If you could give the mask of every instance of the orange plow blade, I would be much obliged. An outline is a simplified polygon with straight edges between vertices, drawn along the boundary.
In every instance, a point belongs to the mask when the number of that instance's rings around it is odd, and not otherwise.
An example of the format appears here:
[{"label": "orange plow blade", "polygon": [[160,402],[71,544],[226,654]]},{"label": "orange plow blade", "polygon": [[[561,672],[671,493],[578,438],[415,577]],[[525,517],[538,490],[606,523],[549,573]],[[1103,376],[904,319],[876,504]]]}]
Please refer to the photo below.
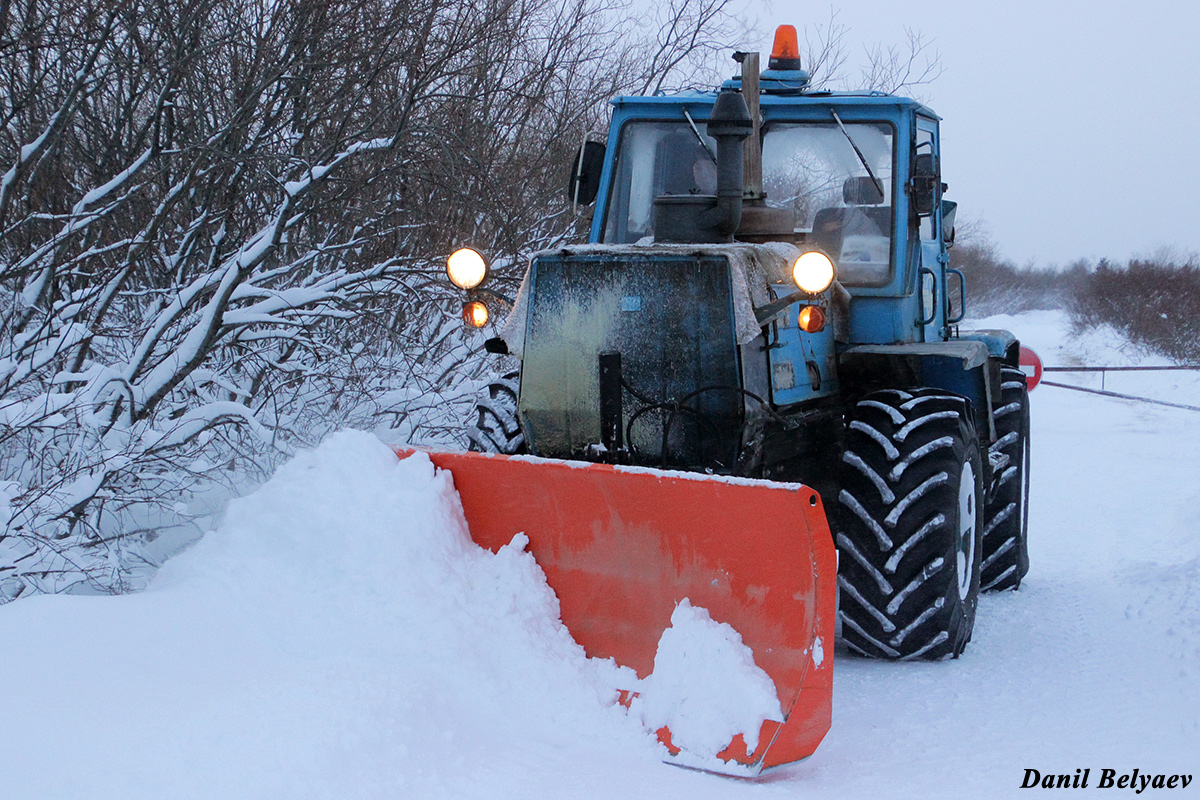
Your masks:
[{"label": "orange plow blade", "polygon": [[[517,456],[425,451],[437,467],[451,472],[473,540],[494,552],[525,532],[532,553],[560,601],[562,622],[590,656],[614,659],[644,678],[653,671],[657,646],[677,604],[686,598],[740,633],[758,665],[773,680],[786,720],[763,722],[756,750],[749,754],[739,734],[708,768],[746,776],[809,756],[821,741],[831,724],[836,555],[819,495],[807,486]],[[682,764],[698,765],[672,745],[666,728],[658,735]],[[398,448],[401,458],[414,451]]]}]

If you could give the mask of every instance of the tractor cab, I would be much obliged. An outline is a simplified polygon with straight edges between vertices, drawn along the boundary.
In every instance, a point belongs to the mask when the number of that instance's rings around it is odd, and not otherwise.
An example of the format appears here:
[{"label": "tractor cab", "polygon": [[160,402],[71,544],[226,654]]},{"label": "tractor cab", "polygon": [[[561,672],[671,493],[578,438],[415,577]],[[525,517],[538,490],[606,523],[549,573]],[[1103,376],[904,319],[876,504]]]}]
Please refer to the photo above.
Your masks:
[{"label": "tractor cab", "polygon": [[[878,93],[806,92],[799,82],[767,77],[805,72],[769,69],[762,73],[759,93],[748,93],[750,81],[737,77],[721,88],[744,94],[755,129],[746,139],[742,218],[731,238],[747,243],[784,242],[826,254],[836,267],[837,279],[850,293],[849,319],[850,343],[875,344],[947,340],[957,319],[951,314],[946,249],[952,237],[954,203],[943,201],[939,165],[939,117],[917,101]],[[656,205],[688,203],[688,197],[715,194],[718,144],[707,128],[720,92],[691,92],[669,96],[616,98],[607,144],[592,143],[596,205],[589,238],[592,243],[631,244],[658,241],[706,241],[702,233],[657,230]],[[743,71],[756,68],[756,56],[743,60]],[[960,280],[954,282],[953,293],[962,292]]]}]

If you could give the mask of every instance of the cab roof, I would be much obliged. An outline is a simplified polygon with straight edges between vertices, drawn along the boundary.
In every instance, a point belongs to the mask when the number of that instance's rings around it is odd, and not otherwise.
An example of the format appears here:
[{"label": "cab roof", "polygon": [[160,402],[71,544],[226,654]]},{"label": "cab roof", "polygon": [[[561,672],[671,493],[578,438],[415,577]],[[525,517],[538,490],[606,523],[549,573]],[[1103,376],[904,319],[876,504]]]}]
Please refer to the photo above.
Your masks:
[{"label": "cab roof", "polygon": [[[759,100],[763,114],[768,117],[788,109],[823,106],[894,108],[912,111],[935,120],[942,119],[933,110],[921,103],[910,98],[873,91],[808,91],[796,94],[761,93]],[[640,112],[657,116],[665,109],[696,105],[710,105],[715,102],[718,92],[691,89],[676,93],[650,96],[619,96],[610,101],[613,106],[632,116],[640,116]],[[740,85],[740,79],[735,79],[726,85],[737,89]]]}]

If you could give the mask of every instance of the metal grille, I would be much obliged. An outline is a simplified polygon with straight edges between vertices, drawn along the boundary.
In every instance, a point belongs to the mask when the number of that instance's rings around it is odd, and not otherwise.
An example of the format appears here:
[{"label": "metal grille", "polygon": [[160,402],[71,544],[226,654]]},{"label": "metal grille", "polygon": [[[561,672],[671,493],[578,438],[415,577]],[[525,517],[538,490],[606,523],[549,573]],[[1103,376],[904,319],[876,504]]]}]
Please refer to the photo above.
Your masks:
[{"label": "metal grille", "polygon": [[[622,460],[690,469],[709,468],[720,471],[732,468],[739,448],[743,410],[728,263],[721,256],[643,255],[626,252],[545,256],[534,262],[531,304],[522,369],[520,410],[532,452],[549,457],[586,458],[590,447],[601,442],[600,419],[599,358],[602,353],[620,353],[624,385],[622,423],[628,455]],[[677,405],[690,395],[685,408]]]}]

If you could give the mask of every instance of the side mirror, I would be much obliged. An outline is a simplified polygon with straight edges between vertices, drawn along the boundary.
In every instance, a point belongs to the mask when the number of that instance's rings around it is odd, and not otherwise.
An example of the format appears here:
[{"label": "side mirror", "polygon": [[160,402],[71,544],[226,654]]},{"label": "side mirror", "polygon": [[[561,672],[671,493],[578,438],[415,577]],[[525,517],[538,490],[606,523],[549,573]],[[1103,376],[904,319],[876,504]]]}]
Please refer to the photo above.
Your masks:
[{"label": "side mirror", "polygon": [[606,148],[602,142],[586,141],[581,147],[574,160],[569,178],[568,189],[568,199],[575,205],[590,205],[595,201],[600,183]]},{"label": "side mirror", "polygon": [[947,247],[951,247],[954,244],[955,234],[954,224],[957,207],[956,201],[943,200],[941,205],[942,211],[942,225],[943,239]]},{"label": "side mirror", "polygon": [[933,214],[937,188],[940,182],[940,166],[938,158],[934,154],[922,153],[914,156],[912,164],[912,176],[910,180],[910,199],[918,216],[928,216]]}]

